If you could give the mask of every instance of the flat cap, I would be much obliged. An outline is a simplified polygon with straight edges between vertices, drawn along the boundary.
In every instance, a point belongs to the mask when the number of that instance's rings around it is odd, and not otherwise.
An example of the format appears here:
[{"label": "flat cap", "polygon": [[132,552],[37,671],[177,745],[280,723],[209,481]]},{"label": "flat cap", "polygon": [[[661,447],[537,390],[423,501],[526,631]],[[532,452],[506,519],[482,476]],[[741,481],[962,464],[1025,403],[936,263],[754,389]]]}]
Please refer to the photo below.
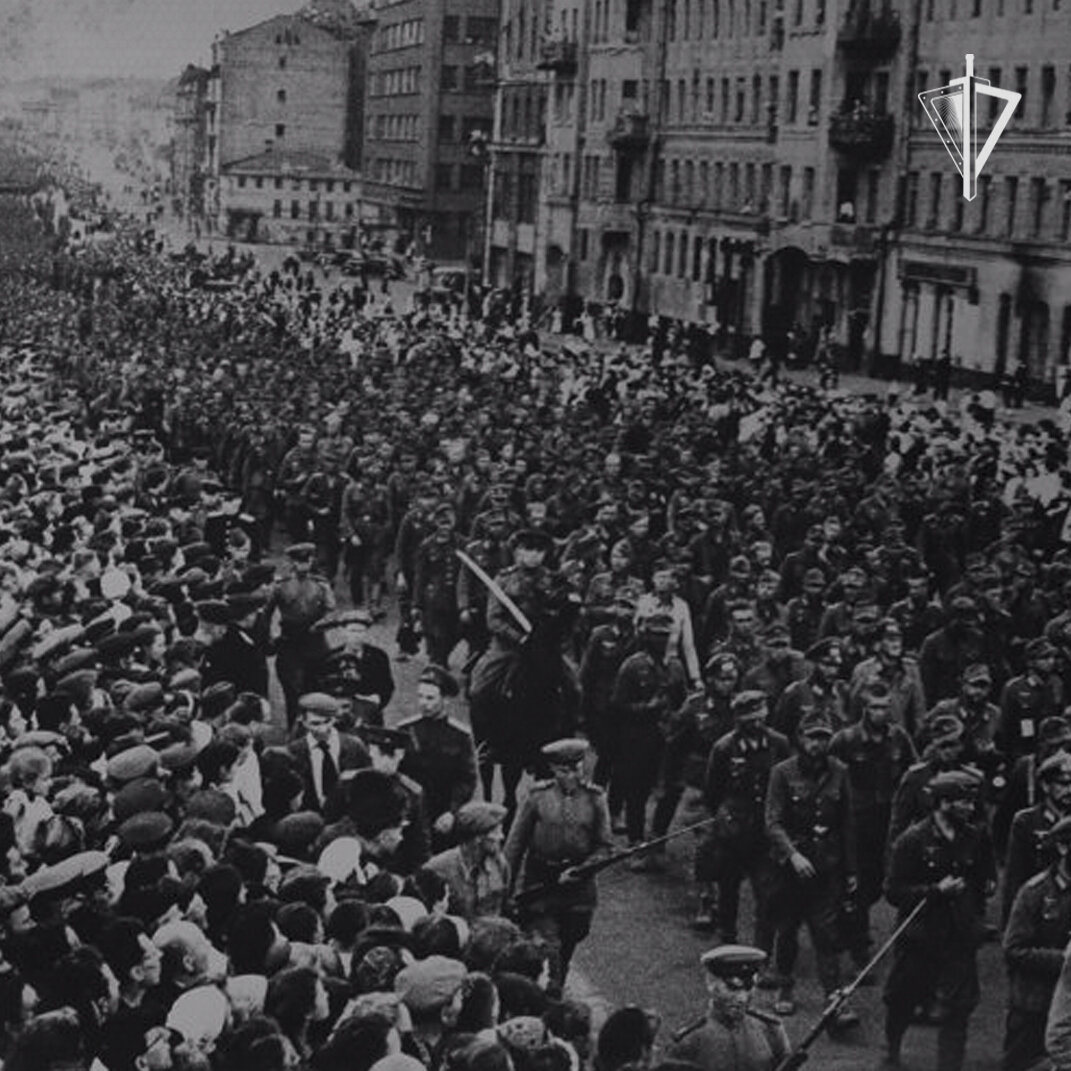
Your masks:
[{"label": "flat cap", "polygon": [[443,667],[432,664],[423,669],[417,683],[434,685],[446,697],[456,697],[459,693],[459,687],[455,678]]},{"label": "flat cap", "polygon": [[544,745],[541,749],[541,753],[551,765],[576,765],[583,761],[588,751],[588,742],[578,738],[563,738]]},{"label": "flat cap", "polygon": [[230,612],[231,620],[237,621],[261,610],[267,602],[261,595],[250,593],[240,593],[227,596],[225,600]]},{"label": "flat cap", "polygon": [[734,718],[748,717],[766,713],[768,709],[768,702],[766,694],[759,690],[746,690],[733,697],[731,704],[731,712]]},{"label": "flat cap", "polygon": [[312,692],[301,696],[299,700],[299,707],[303,712],[333,718],[338,717],[342,712],[342,705],[339,700],[323,692]]},{"label": "flat cap", "polygon": [[275,578],[275,567],[269,563],[261,562],[247,566],[241,575],[242,580],[249,590],[272,584]]},{"label": "flat cap", "polygon": [[637,619],[636,627],[650,634],[663,634],[668,636],[673,630],[673,619],[670,614],[658,612],[643,615]]},{"label": "flat cap", "polygon": [[481,801],[471,801],[462,806],[457,812],[455,817],[454,830],[459,840],[464,840],[484,835],[501,825],[508,813],[505,807],[497,803]]},{"label": "flat cap", "polygon": [[193,744],[176,743],[162,750],[159,754],[159,764],[164,770],[173,773],[189,769],[193,767],[201,750]]},{"label": "flat cap", "polygon": [[156,774],[159,756],[157,752],[147,744],[139,744],[118,753],[108,760],[107,773],[108,779],[121,785]]},{"label": "flat cap", "polygon": [[514,549],[541,551],[548,554],[553,550],[554,542],[550,534],[540,529],[529,528],[518,531],[513,537],[512,542]]},{"label": "flat cap", "polygon": [[153,778],[142,778],[123,786],[116,794],[112,804],[112,809],[115,819],[120,823],[137,814],[164,810],[170,801],[169,794],[159,781]]},{"label": "flat cap", "polygon": [[767,959],[767,954],[758,948],[736,944],[725,944],[704,953],[700,958],[700,962],[707,972],[717,977],[743,979],[750,984]]},{"label": "flat cap", "polygon": [[118,825],[117,833],[123,844],[129,848],[141,851],[152,851],[162,847],[171,835],[174,828],[171,818],[162,811],[136,813]]},{"label": "flat cap", "polygon": [[132,654],[138,645],[132,633],[115,632],[100,639],[95,645],[97,652],[103,662],[115,662]]},{"label": "flat cap", "polygon": [[316,551],[315,544],[306,542],[289,545],[286,550],[286,555],[291,561],[301,563],[311,563],[315,557]]},{"label": "flat cap", "polygon": [[315,866],[308,864],[299,864],[286,872],[280,881],[279,896],[284,903],[307,902],[315,902],[315,898],[321,894],[324,887],[331,884],[331,878]]},{"label": "flat cap", "polygon": [[158,709],[164,705],[165,697],[163,686],[158,681],[149,681],[136,685],[128,692],[123,701],[124,708],[133,713],[143,713]]},{"label": "flat cap", "polygon": [[439,955],[432,955],[407,966],[395,977],[394,990],[412,1013],[421,1014],[441,1008],[448,1004],[468,973],[464,964],[457,960]]},{"label": "flat cap", "polygon": [[56,864],[39,869],[23,881],[22,890],[28,900],[53,895],[62,895],[72,891],[81,883],[103,877],[110,861],[106,853],[99,851],[83,851],[70,856]]}]

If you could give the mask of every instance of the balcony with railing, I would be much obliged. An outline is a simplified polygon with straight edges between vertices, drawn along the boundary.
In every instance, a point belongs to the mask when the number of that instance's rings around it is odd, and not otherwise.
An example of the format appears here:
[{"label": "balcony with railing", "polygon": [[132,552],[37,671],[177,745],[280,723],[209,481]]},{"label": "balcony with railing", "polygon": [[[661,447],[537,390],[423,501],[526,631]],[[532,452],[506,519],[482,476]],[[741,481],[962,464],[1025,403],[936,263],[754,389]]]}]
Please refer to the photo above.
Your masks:
[{"label": "balcony with railing", "polygon": [[829,144],[834,151],[860,161],[878,161],[886,158],[892,150],[895,126],[893,116],[858,106],[835,113],[830,119]]},{"label": "balcony with railing", "polygon": [[575,73],[578,65],[578,51],[576,42],[559,38],[546,38],[541,42],[539,60],[537,64],[537,69],[552,71],[556,73],[566,75]]},{"label": "balcony with railing", "polygon": [[847,57],[877,62],[888,58],[896,52],[901,40],[901,25],[899,13],[886,4],[875,8],[864,0],[858,0],[848,10],[839,30],[837,40],[838,46]]},{"label": "balcony with railing", "polygon": [[620,151],[642,151],[650,140],[649,119],[648,115],[631,110],[622,110],[618,114],[613,124],[607,132],[607,140],[612,147]]}]

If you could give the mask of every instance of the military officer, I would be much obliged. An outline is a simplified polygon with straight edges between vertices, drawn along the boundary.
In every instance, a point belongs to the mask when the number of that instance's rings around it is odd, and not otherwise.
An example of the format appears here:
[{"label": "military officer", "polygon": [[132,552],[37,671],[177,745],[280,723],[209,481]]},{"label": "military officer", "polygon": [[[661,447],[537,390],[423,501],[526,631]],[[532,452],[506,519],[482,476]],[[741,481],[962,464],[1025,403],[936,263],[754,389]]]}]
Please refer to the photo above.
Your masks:
[{"label": "military officer", "polygon": [[287,554],[292,566],[292,574],[278,581],[273,588],[267,607],[268,621],[277,608],[280,619],[280,633],[275,647],[276,669],[286,702],[288,724],[293,727],[299,712],[298,699],[307,691],[306,680],[309,661],[316,648],[316,636],[312,627],[335,608],[335,597],[328,582],[310,571],[317,550],[312,543],[299,543],[288,547]]},{"label": "military officer", "polygon": [[601,788],[583,779],[583,763],[588,748],[585,740],[565,739],[546,744],[541,750],[553,774],[550,780],[535,782],[520,807],[506,842],[505,853],[514,884],[522,872],[521,887],[537,893],[522,905],[522,918],[526,927],[556,947],[555,977],[559,986],[564,984],[575,948],[589,933],[598,893],[594,879],[578,877],[574,868],[609,852],[612,846],[610,820],[605,794]]},{"label": "military officer", "polygon": [[703,1022],[669,1050],[669,1059],[692,1065],[704,1071],[773,1071],[789,1052],[789,1041],[779,1019],[752,1006],[757,974],[767,957],[763,950],[735,944],[726,944],[704,953],[700,961],[704,969],[708,1005]]},{"label": "military officer", "polygon": [[458,695],[457,682],[444,668],[430,665],[421,674],[418,683],[418,715],[400,721],[397,728],[407,733],[411,741],[401,770],[424,788],[427,809],[435,832],[434,843],[445,847],[444,839],[450,835],[453,817],[462,806],[474,797],[477,784],[477,759],[472,735],[466,726],[449,717],[446,699]]},{"label": "military officer", "polygon": [[373,620],[368,610],[358,609],[330,613],[319,620],[315,629],[320,638],[310,659],[309,672],[311,686],[348,699],[354,707],[355,720],[376,725],[383,725],[384,711],[394,694],[395,685],[388,655],[382,649],[368,641],[368,631]]},{"label": "military officer", "polygon": [[1029,879],[1054,861],[1054,843],[1048,835],[1071,811],[1071,755],[1061,751],[1047,757],[1039,766],[1037,780],[1041,798],[1037,804],[1019,811],[1013,819],[1008,840],[1005,872],[1002,893],[1002,921],[1006,922],[1014,899],[1019,890]]},{"label": "military officer", "polygon": [[898,1066],[902,1041],[916,1008],[940,992],[945,1013],[938,1027],[937,1071],[959,1071],[964,1066],[968,1020],[979,999],[977,949],[985,934],[985,901],[996,875],[988,834],[974,822],[982,778],[965,770],[948,769],[935,774],[927,787],[935,805],[931,816],[911,826],[893,843],[885,893],[903,921],[924,897],[929,902],[895,946],[893,963],[885,986],[887,1063]]},{"label": "military officer", "polygon": [[413,574],[413,603],[419,614],[429,661],[448,668],[451,653],[461,638],[457,590],[460,564],[455,552],[458,546],[455,512],[449,504],[442,503],[432,513],[432,533],[422,540],[416,551]]},{"label": "military officer", "polygon": [[[777,970],[783,981],[775,1009],[782,1015],[795,1012],[793,974],[798,951],[798,928],[806,921],[814,947],[819,978],[828,997],[840,986],[838,918],[844,898],[857,890],[856,841],[848,771],[842,762],[828,754],[834,730],[827,715],[818,710],[804,716],[797,733],[798,753],[772,768],[766,801],[765,824],[777,870],[774,915],[777,937]],[[858,1021],[857,1015],[842,1005],[833,1025],[845,1027]]]},{"label": "military officer", "polygon": [[821,712],[829,719],[834,731],[847,725],[850,721],[847,686],[839,678],[843,661],[842,643],[836,637],[820,641],[807,650],[806,656],[812,667],[806,678],[789,685],[781,695],[772,721],[773,727],[790,739],[794,739],[801,719],[806,711],[813,710]]},{"label": "military officer", "polygon": [[[457,575],[457,602],[460,626],[469,647],[469,667],[487,648],[490,638],[486,625],[487,593],[483,585],[468,568],[461,568]],[[510,565],[511,555],[507,542],[508,532],[506,510],[496,509],[485,514],[484,538],[471,540],[465,547],[465,552],[490,575],[495,576]]]},{"label": "military officer", "polygon": [[310,428],[303,428],[299,430],[297,443],[283,457],[276,478],[276,483],[283,496],[284,518],[288,534],[292,540],[299,543],[308,539],[311,534],[311,515],[305,499],[304,492],[309,479],[317,471],[317,456],[314,448],[315,432]]},{"label": "military officer", "polygon": [[861,696],[866,686],[878,680],[884,681],[890,691],[891,720],[905,729],[909,735],[914,736],[927,711],[917,659],[904,653],[903,633],[899,622],[890,616],[880,623],[880,637],[876,653],[860,662],[853,670],[850,685],[851,709],[853,717],[858,717],[863,707]]},{"label": "military officer", "polygon": [[1062,966],[1065,950],[1071,937],[1071,817],[1063,817],[1045,834],[1052,860],[1046,868],[1026,882],[1015,896],[1004,935],[1004,949],[1009,978],[1009,1000],[1004,1043],[1002,1071],[1024,1071],[1035,1066],[1046,1054],[1045,1033],[1049,1009]]},{"label": "military officer", "polygon": [[[738,693],[731,702],[735,728],[715,742],[709,754],[705,780],[706,803],[715,820],[714,829],[695,860],[702,901],[706,885],[717,883],[717,925],[722,940],[730,944],[736,941],[740,887],[745,877],[750,879],[756,903],[756,943],[767,953],[773,946],[773,933],[769,918],[772,866],[764,822],[767,789],[772,768],[790,757],[789,740],[767,726],[768,706],[765,694],[756,690]],[[706,920],[697,918],[697,926]]]}]

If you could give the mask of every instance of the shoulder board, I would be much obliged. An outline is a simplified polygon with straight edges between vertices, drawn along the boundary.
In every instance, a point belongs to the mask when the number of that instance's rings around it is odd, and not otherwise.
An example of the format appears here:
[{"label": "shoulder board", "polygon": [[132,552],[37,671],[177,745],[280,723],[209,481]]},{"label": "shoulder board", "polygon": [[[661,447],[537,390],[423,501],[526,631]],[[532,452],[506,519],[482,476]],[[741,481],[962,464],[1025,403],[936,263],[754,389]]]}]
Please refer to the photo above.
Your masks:
[{"label": "shoulder board", "polygon": [[748,1008],[745,1014],[769,1026],[779,1027],[782,1026],[782,1020],[776,1016],[768,1012],[754,1008]]},{"label": "shoulder board", "polygon": [[395,724],[396,728],[408,727],[422,720],[422,715],[419,714],[403,719]]},{"label": "shoulder board", "polygon": [[472,731],[468,726],[452,717],[448,717],[447,721],[449,725],[458,731],[463,733],[467,736],[472,736]]},{"label": "shoulder board", "polygon": [[404,774],[399,774],[398,777],[401,784],[414,796],[423,796],[424,792],[423,787],[416,781]]},{"label": "shoulder board", "polygon": [[555,783],[553,779],[535,780],[530,787],[530,792],[543,791],[554,787]]},{"label": "shoulder board", "polygon": [[906,772],[905,776],[908,774],[917,773],[922,771],[930,765],[929,760],[924,760],[910,766]]},{"label": "shoulder board", "polygon": [[585,781],[581,783],[583,788],[595,795],[606,795],[606,789],[593,782]]},{"label": "shoulder board", "polygon": [[1024,883],[1023,888],[1036,888],[1044,884],[1049,879],[1049,871],[1046,869],[1031,877]]}]

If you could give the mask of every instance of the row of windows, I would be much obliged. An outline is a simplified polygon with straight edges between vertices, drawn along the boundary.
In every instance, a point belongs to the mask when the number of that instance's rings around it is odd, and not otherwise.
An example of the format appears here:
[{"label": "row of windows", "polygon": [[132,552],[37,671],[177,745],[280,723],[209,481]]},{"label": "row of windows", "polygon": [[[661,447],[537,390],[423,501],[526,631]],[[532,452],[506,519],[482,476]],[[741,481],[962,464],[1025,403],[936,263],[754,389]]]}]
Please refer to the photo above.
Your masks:
[{"label": "row of windows", "polygon": [[[767,214],[794,221],[811,219],[814,213],[816,172],[812,166],[799,169],[799,189],[793,187],[793,167],[786,165],[778,167],[770,163],[714,162],[673,159],[660,161],[655,174],[655,202],[663,205],[744,213]],[[871,201],[876,211],[879,172],[872,171],[870,181],[873,186]]]},{"label": "row of windows", "polygon": [[416,114],[394,115],[379,114],[372,118],[370,134],[373,139],[384,141],[394,141],[415,142],[420,138],[419,118]]},{"label": "row of windows", "polygon": [[492,46],[496,43],[498,23],[494,17],[470,16],[463,23],[459,16],[443,16],[443,38],[445,43],[459,43]]},{"label": "row of windows", "polygon": [[377,30],[375,51],[380,52],[419,45],[424,42],[424,18],[414,18],[384,25]]},{"label": "row of windows", "polygon": [[490,137],[491,131],[491,119],[484,117],[458,116],[446,114],[441,114],[438,121],[438,139],[440,143],[450,143],[460,141],[463,145],[468,145],[476,133],[481,133],[486,137]]},{"label": "row of windows", "polygon": [[[334,201],[309,201],[303,213],[303,203],[298,200],[290,200],[288,218],[292,220],[306,219],[310,221],[323,220],[329,222],[336,220],[336,206]],[[283,201],[276,199],[273,204],[272,216],[276,219],[281,219],[284,215],[284,208]],[[342,218],[348,220],[353,218],[354,212],[354,206],[352,202],[346,202],[341,206]]]},{"label": "row of windows", "polygon": [[370,178],[374,181],[387,184],[414,187],[419,185],[416,161],[410,160],[402,160],[387,158],[374,158],[368,162],[367,170]]},{"label": "row of windows", "polygon": [[[763,35],[772,29],[779,31],[783,25],[783,3],[779,0],[666,0],[664,36],[670,41],[684,41]],[[826,24],[826,0],[789,0],[792,26],[798,28],[806,24],[820,28]],[[626,10],[626,33],[629,32],[629,18]],[[604,19],[608,23],[608,11]]]},{"label": "row of windows", "polygon": [[300,46],[300,36],[294,31],[287,29],[276,34],[275,41],[276,45],[296,46]]},{"label": "row of windows", "polygon": [[533,60],[537,57],[541,35],[549,32],[550,26],[542,23],[534,14],[529,21],[526,4],[521,0],[515,20],[506,21],[502,33],[503,54],[507,56],[514,55],[517,60],[529,59]]},{"label": "row of windows", "polygon": [[[927,22],[945,18],[955,20],[965,14],[973,18],[983,17],[984,11],[984,0],[941,0],[940,9],[937,0],[926,0],[925,17]],[[989,0],[996,17],[1027,15],[1043,12],[1047,9],[1055,12],[1061,10],[1063,0]]]},{"label": "row of windows", "polygon": [[441,69],[441,91],[446,92],[474,92],[489,88],[490,84],[483,79],[482,68],[478,65],[468,65],[463,68],[453,65],[444,65]]},{"label": "row of windows", "polygon": [[518,175],[508,170],[499,170],[495,171],[492,212],[494,218],[505,219],[518,223],[534,223],[536,219],[537,205],[537,181],[534,169],[524,168]]},{"label": "row of windows", "polygon": [[[334,193],[336,185],[345,193],[351,192],[354,183],[350,180],[316,179],[305,180],[298,178],[291,178],[289,182],[289,188],[295,192],[306,190],[310,192],[318,192],[322,189],[325,193]],[[282,176],[256,176],[238,175],[236,179],[238,189],[245,189],[250,182],[254,188],[259,190],[265,188],[266,184],[270,183],[273,189],[282,190],[286,181]]]},{"label": "row of windows", "polygon": [[373,96],[391,96],[413,94],[419,93],[421,89],[421,75],[422,69],[420,65],[371,72],[369,79],[369,93]]},{"label": "row of windows", "polygon": [[1017,176],[979,176],[977,197],[970,204],[963,199],[960,183],[944,172],[932,172],[925,181],[918,171],[908,173],[905,201],[905,222],[908,227],[920,227],[925,230],[960,232],[968,230],[980,235],[1000,237],[1071,241],[1071,178],[1053,182],[1043,177],[1034,177],[1028,181]]},{"label": "row of windows", "polygon": [[539,87],[526,86],[522,88],[508,88],[503,90],[501,118],[501,136],[506,139],[542,140],[545,128],[545,112],[546,100],[543,90]]},{"label": "row of windows", "polygon": [[483,184],[484,169],[482,165],[474,164],[467,164],[457,165],[446,163],[438,163],[435,169],[435,185],[437,189],[447,191],[460,190],[464,191],[481,189]]},{"label": "row of windows", "polygon": [[[1064,107],[1060,106],[1057,93],[1058,81],[1056,68],[1052,65],[1046,65],[1034,70],[1027,66],[1017,66],[1008,71],[998,66],[989,67],[984,76],[995,86],[1014,90],[1023,96],[1011,120],[1011,127],[1048,129],[1071,125],[1071,65],[1065,75]],[[934,74],[938,80],[935,86],[930,84],[930,71],[916,70],[916,82],[920,93],[927,89],[947,85],[954,76],[950,69],[942,69]],[[988,110],[988,122],[993,123],[1003,106],[998,99],[990,98],[981,106]],[[920,102],[915,114],[916,124],[925,123],[925,113]]]}]

